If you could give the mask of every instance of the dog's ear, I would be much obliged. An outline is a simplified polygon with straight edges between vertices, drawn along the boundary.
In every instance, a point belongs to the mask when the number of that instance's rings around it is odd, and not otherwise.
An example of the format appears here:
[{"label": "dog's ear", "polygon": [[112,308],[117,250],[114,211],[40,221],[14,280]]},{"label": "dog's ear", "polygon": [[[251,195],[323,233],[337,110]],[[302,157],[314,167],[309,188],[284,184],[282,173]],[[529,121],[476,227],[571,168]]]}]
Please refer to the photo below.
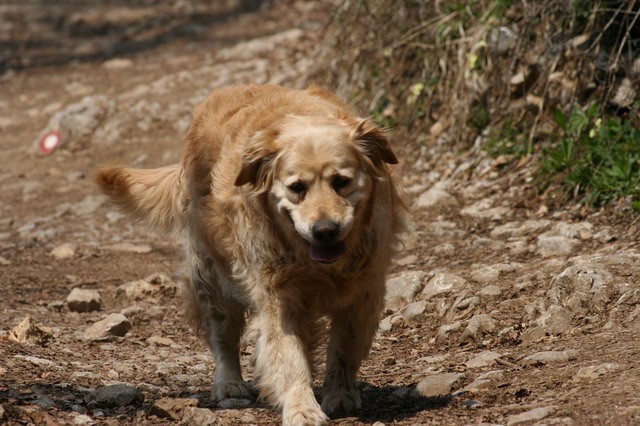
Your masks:
[{"label": "dog's ear", "polygon": [[362,150],[366,156],[368,156],[375,165],[380,165],[382,162],[390,164],[397,164],[398,160],[395,154],[390,147],[388,139],[384,131],[374,124],[368,119],[363,119],[358,123],[353,132],[352,138]]},{"label": "dog's ear", "polygon": [[250,183],[257,188],[262,187],[267,184],[271,176],[272,162],[278,150],[275,142],[278,132],[272,129],[258,131],[250,140],[248,146],[243,155],[241,168],[235,180],[235,186],[241,186]]}]

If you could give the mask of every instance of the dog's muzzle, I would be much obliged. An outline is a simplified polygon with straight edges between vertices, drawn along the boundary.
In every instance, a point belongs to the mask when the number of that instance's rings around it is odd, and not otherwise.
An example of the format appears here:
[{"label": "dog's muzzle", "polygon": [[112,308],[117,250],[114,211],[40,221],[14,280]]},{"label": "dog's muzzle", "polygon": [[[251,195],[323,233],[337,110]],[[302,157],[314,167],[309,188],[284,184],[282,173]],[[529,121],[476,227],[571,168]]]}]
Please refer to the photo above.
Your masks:
[{"label": "dog's muzzle", "polygon": [[313,260],[318,262],[327,264],[336,262],[346,251],[346,245],[341,241],[337,240],[340,233],[340,225],[336,222],[328,220],[323,220],[314,224],[312,228],[312,233],[314,241],[310,247],[310,254]]}]

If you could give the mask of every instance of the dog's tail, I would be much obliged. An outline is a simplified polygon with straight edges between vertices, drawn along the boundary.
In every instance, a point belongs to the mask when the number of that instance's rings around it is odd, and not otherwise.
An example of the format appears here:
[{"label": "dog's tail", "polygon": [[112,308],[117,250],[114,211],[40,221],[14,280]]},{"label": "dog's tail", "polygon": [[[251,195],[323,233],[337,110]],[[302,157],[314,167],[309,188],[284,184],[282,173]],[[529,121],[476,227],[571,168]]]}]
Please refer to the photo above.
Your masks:
[{"label": "dog's tail", "polygon": [[178,164],[155,169],[136,169],[119,166],[105,166],[96,173],[95,181],[106,195],[125,210],[144,220],[149,224],[168,232],[176,234],[185,228],[184,210],[187,206],[186,194],[182,187],[181,169]]}]

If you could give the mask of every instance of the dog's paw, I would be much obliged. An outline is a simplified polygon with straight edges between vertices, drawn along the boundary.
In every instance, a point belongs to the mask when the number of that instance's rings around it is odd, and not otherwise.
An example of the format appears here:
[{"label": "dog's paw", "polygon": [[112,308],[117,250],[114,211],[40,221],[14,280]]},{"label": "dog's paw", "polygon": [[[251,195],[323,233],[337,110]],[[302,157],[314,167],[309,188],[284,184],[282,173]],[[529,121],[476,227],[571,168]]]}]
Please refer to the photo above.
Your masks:
[{"label": "dog's paw", "polygon": [[320,408],[316,403],[316,406],[296,406],[284,410],[283,415],[283,426],[323,426],[329,424],[329,419],[325,413]]},{"label": "dog's paw", "polygon": [[361,399],[357,391],[350,392],[342,389],[335,389],[337,390],[328,391],[324,396],[322,402],[322,410],[330,416],[338,414],[351,413],[360,409],[361,407]]},{"label": "dog's paw", "polygon": [[227,398],[244,398],[249,396],[252,394],[252,390],[247,383],[240,381],[234,381],[230,382],[220,383],[214,385],[213,394],[218,401]]}]

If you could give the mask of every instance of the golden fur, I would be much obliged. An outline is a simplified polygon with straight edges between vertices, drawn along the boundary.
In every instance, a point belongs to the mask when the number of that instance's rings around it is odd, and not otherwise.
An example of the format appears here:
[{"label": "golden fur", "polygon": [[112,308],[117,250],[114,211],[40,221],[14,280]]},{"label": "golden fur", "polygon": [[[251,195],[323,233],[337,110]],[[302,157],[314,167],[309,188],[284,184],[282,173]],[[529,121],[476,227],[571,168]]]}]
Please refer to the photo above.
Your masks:
[{"label": "golden fur", "polygon": [[[385,275],[402,222],[403,206],[387,165],[398,162],[383,132],[368,120],[357,117],[353,110],[329,92],[315,86],[301,92],[276,86],[241,86],[216,90],[195,111],[193,122],[185,138],[183,160],[178,164],[152,170],[107,166],[98,171],[96,182],[116,203],[152,224],[185,239],[191,279],[186,292],[186,313],[194,325],[202,332],[216,358],[214,394],[218,398],[247,396],[249,390],[242,379],[238,349],[247,311],[259,335],[256,342],[255,372],[261,396],[282,411],[284,425],[314,425],[328,423],[327,415],[359,409],[361,403],[356,386],[356,374],[371,345],[383,307]],[[322,406],[317,403],[312,390],[313,352],[320,340],[319,320],[326,316],[330,321]]]}]

